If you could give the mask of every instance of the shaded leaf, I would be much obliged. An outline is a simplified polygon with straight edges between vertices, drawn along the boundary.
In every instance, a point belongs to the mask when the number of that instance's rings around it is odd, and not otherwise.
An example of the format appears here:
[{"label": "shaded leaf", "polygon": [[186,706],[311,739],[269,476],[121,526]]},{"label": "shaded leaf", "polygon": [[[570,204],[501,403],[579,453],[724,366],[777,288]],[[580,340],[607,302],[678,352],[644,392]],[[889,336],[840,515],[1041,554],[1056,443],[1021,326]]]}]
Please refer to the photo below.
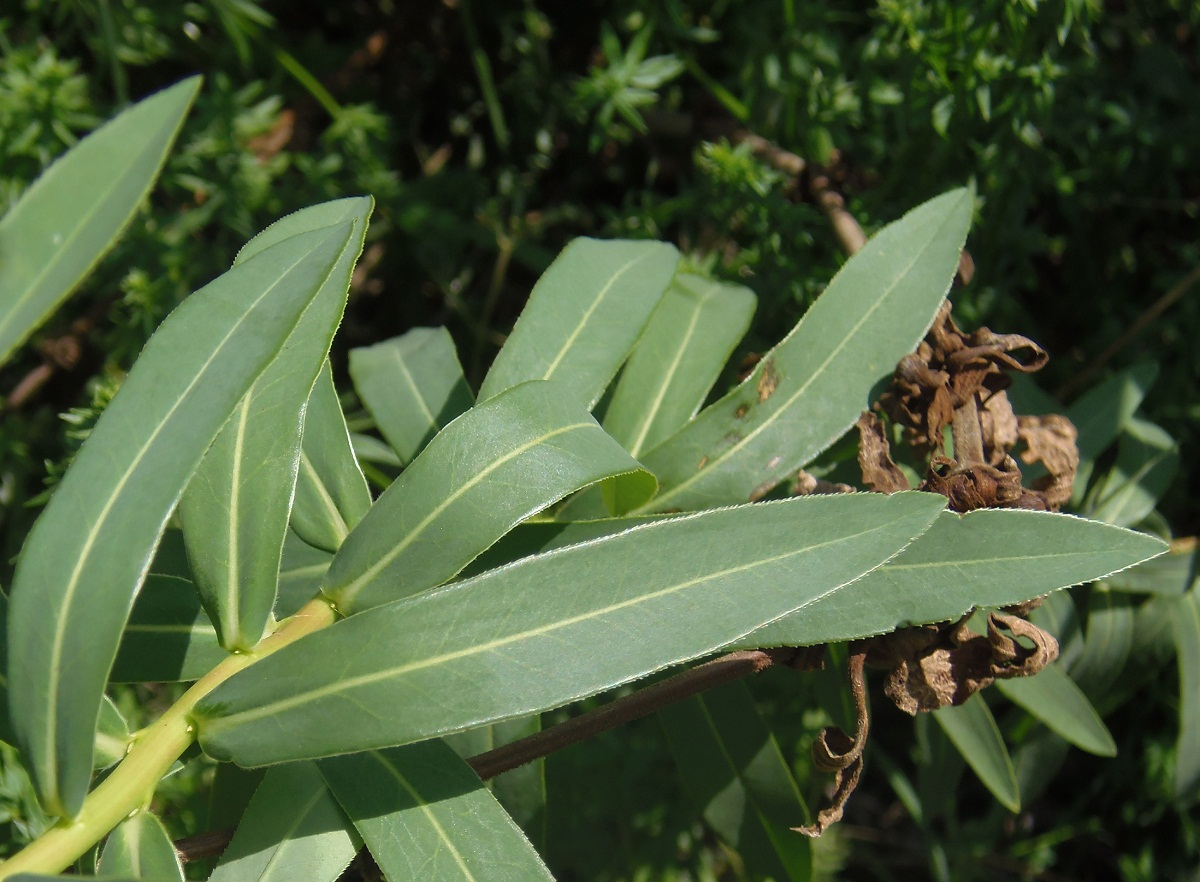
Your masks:
[{"label": "shaded leaf", "polygon": [[191,77],[134,105],[91,134],[51,165],[0,221],[0,291],[5,292],[0,312],[0,364],[51,314],[108,251],[130,221],[158,175],[201,83],[200,77]]},{"label": "shaded leaf", "polygon": [[330,367],[327,360],[312,390],[305,413],[304,431],[291,520],[292,529],[309,545],[334,553],[348,534],[371,506],[371,495],[351,446],[344,416],[337,395]]},{"label": "shaded leaf", "polygon": [[473,397],[464,377],[453,340],[445,328],[415,328],[404,334],[369,347],[352,349],[349,354],[349,370],[359,397],[387,442],[405,464],[411,461],[438,431],[473,404]]},{"label": "shaded leaf", "polygon": [[97,423],[30,532],[17,565],[10,605],[9,639],[10,701],[13,721],[35,785],[47,809],[70,817],[80,808],[91,774],[92,738],[102,694],[132,602],[168,518],[196,465],[251,383],[277,353],[348,243],[350,224],[292,237],[228,272],[185,301],[164,322],[147,343],[120,390]]},{"label": "shaded leaf", "polygon": [[323,760],[318,765],[332,791],[351,818],[386,878],[397,880],[419,879],[425,882],[462,882],[553,879],[526,837],[466,763],[441,741],[434,740],[385,751],[373,751]]},{"label": "shaded leaf", "polygon": [[699,414],[690,424],[641,457],[664,489],[646,510],[695,509],[756,498],[809,461],[845,432],[867,406],[871,387],[893,371],[898,360],[914,348],[934,318],[954,276],[973,208],[973,194],[964,188],[931,200],[880,231],[843,267],[793,331],[768,353],[740,386]]},{"label": "shaded leaf", "polygon": [[14,743],[15,739],[9,715],[8,702],[7,645],[8,597],[0,591],[0,741],[8,743]]},{"label": "shaded leaf", "polygon": [[1176,799],[1190,805],[1200,796],[1200,592],[1193,590],[1178,601],[1177,614],[1172,621],[1179,673],[1179,731],[1175,753],[1174,795]]},{"label": "shaded leaf", "polygon": [[932,712],[933,716],[967,763],[986,787],[1005,808],[1014,813],[1020,811],[1020,797],[1014,768],[996,723],[986,703],[978,696],[959,706],[947,706]]},{"label": "shaded leaf", "polygon": [[531,382],[509,390],[470,410],[440,433],[375,503],[335,556],[322,589],[344,615],[412,595],[448,580],[515,525],[583,486],[620,476],[635,486],[640,502],[653,493],[653,480],[557,383]]},{"label": "shaded leaf", "polygon": [[250,650],[263,636],[274,606],[282,549],[297,479],[304,410],[343,313],[352,271],[363,244],[372,199],[354,198],[314,206],[285,217],[251,240],[238,255],[239,264],[286,238],[350,221],[354,224],[353,236],[280,352],[245,394],[205,455],[179,504],[194,582],[217,629],[220,642],[228,650]]},{"label": "shaded leaf", "polygon": [[659,710],[658,716],[666,732],[671,751],[690,799],[699,807],[710,827],[737,852],[757,876],[796,881],[812,879],[812,840],[793,830],[812,821],[797,785],[775,739],[762,720],[746,685],[733,683]]},{"label": "shaded leaf", "polygon": [[1083,646],[1078,655],[1071,659],[1067,668],[1072,678],[1092,701],[1096,702],[1102,711],[1106,709],[1109,687],[1124,669],[1132,646],[1134,630],[1134,600],[1126,595],[1094,589],[1089,594]]},{"label": "shaded leaf", "polygon": [[1160,554],[1166,545],[1153,537],[1067,515],[1031,511],[984,509],[961,515],[947,512],[893,560],[863,578],[850,589],[822,599],[736,642],[737,647],[798,646],[841,641],[885,633],[906,625],[954,620],[975,607],[1012,605],[1069,585],[1094,579]]},{"label": "shaded leaf", "polygon": [[1158,374],[1158,366],[1151,362],[1134,366],[1118,373],[1084,393],[1065,412],[1077,429],[1080,463],[1076,475],[1073,499],[1075,506],[1081,502],[1097,458],[1115,441],[1133,416]]},{"label": "shaded leaf", "polygon": [[330,793],[317,768],[311,763],[293,763],[268,771],[249,803],[228,846],[208,882],[294,882],[335,882],[354,857],[361,843],[352,825]]},{"label": "shaded leaf", "polygon": [[1130,569],[1114,575],[1104,581],[1113,590],[1148,593],[1169,596],[1178,596],[1194,588],[1197,578],[1197,548],[1182,545],[1178,547],[1172,546],[1167,553]]},{"label": "shaded leaf", "polygon": [[307,545],[294,534],[289,534],[285,541],[279,579],[279,584],[275,613],[277,619],[287,618],[296,612],[306,603],[318,595],[332,557],[329,552]]},{"label": "shaded leaf", "polygon": [[199,704],[196,714],[202,746],[214,757],[254,765],[402,744],[558,706],[707,653],[770,620],[828,594],[880,564],[928,525],[945,500],[925,494],[813,497],[706,512],[637,527],[623,533],[527,559],[469,580],[353,616],[284,648],[254,665],[251,676],[234,675]]},{"label": "shaded leaf", "polygon": [[1096,519],[1123,526],[1135,525],[1150,514],[1175,475],[1179,462],[1178,443],[1159,426],[1133,417],[1127,423],[1118,443],[1117,459],[1112,469],[1098,480],[1087,509],[1087,514]]},{"label": "shaded leaf", "polygon": [[132,739],[126,722],[112,700],[106,695],[103,700],[95,734],[93,765],[95,769],[103,769],[114,765],[125,757],[129,744]]},{"label": "shaded leaf", "polygon": [[1072,744],[1095,755],[1109,757],[1117,755],[1117,747],[1109,731],[1085,695],[1060,665],[1052,663],[1035,676],[997,680],[995,686],[1004,695]]},{"label": "shaded leaf", "polygon": [[680,255],[674,247],[660,242],[615,240],[607,241],[582,238],[573,240],[539,279],[520,318],[491,367],[479,392],[481,402],[527,380],[560,380],[574,400],[590,410],[626,358],[671,279]]},{"label": "shaded leaf", "polygon": [[140,811],[121,823],[109,836],[104,846],[98,869],[98,877],[123,876],[139,879],[166,880],[184,880],[183,869],[170,837],[159,820],[148,811]]}]

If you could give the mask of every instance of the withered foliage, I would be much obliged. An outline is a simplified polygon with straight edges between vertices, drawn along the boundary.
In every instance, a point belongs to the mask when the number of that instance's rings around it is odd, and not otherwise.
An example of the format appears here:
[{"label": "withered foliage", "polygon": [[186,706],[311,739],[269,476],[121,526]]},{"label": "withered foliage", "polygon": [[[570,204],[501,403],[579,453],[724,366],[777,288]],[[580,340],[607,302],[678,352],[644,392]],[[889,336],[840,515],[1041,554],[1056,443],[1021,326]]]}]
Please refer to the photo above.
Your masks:
[{"label": "withered foliage", "polygon": [[[877,492],[890,493],[912,489],[909,480],[893,458],[888,425],[900,425],[903,443],[928,465],[917,489],[947,496],[949,510],[962,513],[982,508],[1014,508],[1054,511],[1070,499],[1079,459],[1074,426],[1064,416],[1016,416],[1006,393],[1011,371],[1034,372],[1046,364],[1047,354],[1036,343],[1019,335],[999,335],[984,327],[968,335],[956,326],[947,301],[919,348],[899,362],[891,385],[871,412],[864,413],[858,422],[860,442],[859,463],[865,485]],[[868,728],[864,665],[888,670],[883,691],[898,708],[910,714],[961,704],[997,679],[1034,675],[1058,657],[1057,641],[1023,617],[1036,602],[988,615],[986,635],[968,629],[969,615],[956,622],[913,627],[858,642],[851,647],[849,677],[858,715],[854,739],[838,727],[826,727],[813,745],[814,765],[836,775],[831,805],[820,812],[815,824],[795,829],[814,837],[839,819],[860,775]],[[821,481],[801,472],[793,491],[800,494],[844,492],[850,488]],[[1012,452],[1019,444],[1021,461],[1042,473],[1027,487]]]}]

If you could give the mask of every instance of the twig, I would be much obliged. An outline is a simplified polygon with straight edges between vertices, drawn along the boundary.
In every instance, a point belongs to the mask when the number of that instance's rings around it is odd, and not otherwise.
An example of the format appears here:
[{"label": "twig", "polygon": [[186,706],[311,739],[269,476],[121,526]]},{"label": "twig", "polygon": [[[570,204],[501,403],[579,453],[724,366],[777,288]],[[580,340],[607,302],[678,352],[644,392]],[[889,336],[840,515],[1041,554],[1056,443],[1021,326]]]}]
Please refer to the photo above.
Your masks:
[{"label": "twig", "polygon": [[809,191],[815,201],[825,214],[830,223],[839,242],[847,255],[854,255],[866,244],[867,238],[862,228],[846,208],[844,198],[834,187],[826,169],[817,169],[809,176],[808,183]]}]

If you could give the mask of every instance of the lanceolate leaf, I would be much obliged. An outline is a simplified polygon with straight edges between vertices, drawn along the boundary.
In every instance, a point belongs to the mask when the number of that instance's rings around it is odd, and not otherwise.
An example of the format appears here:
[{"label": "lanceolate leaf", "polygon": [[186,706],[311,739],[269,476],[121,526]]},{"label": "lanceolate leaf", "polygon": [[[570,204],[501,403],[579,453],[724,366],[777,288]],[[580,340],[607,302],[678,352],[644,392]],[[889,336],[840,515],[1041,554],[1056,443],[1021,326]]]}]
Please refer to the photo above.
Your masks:
[{"label": "lanceolate leaf", "polygon": [[1117,747],[1101,718],[1084,694],[1060,665],[1054,664],[1045,668],[1035,676],[996,681],[995,685],[1005,696],[1071,743],[1093,754],[1110,757],[1116,755]]},{"label": "lanceolate leaf", "polygon": [[8,704],[7,646],[8,597],[0,591],[0,740],[9,743],[14,743],[15,739],[9,715]]},{"label": "lanceolate leaf", "polygon": [[352,826],[333,798],[316,767],[310,763],[296,763],[269,770],[251,800],[229,845],[208,882],[335,882],[354,857],[361,843]]},{"label": "lanceolate leaf", "polygon": [[322,590],[345,615],[411,595],[448,580],[515,525],[581,487],[622,475],[635,484],[641,501],[651,496],[655,482],[558,383],[530,382],[510,390],[472,409],[443,430],[377,501],[334,558]]},{"label": "lanceolate leaf", "polygon": [[971,768],[988,789],[1003,806],[1013,813],[1020,811],[1020,797],[1014,768],[996,723],[987,705],[980,696],[975,696],[962,705],[943,707],[933,712],[933,716]]},{"label": "lanceolate leaf", "polygon": [[117,707],[108,696],[104,696],[95,735],[93,764],[95,769],[102,769],[110,767],[125,757],[131,738],[127,724]]},{"label": "lanceolate leaf", "polygon": [[640,458],[659,479],[663,491],[645,507],[654,511],[689,510],[756,498],[813,458],[848,429],[867,405],[871,386],[893,371],[898,360],[911,350],[927,330],[952,281],[971,216],[974,195],[968,190],[957,190],[929,201],[879,232],[841,270],[793,331],[760,361],[753,373],[736,389],[700,413],[691,423]]},{"label": "lanceolate leaf", "polygon": [[370,347],[351,349],[349,357],[349,370],[359,397],[374,419],[377,427],[404,464],[410,462],[437,432],[472,405],[473,398],[464,376],[453,341],[445,328],[415,328],[405,334]]},{"label": "lanceolate leaf", "polygon": [[1097,519],[1124,526],[1134,525],[1149,515],[1169,485],[1178,467],[1179,453],[1177,442],[1160,427],[1147,421],[1130,418],[1119,441],[1117,460],[1111,470],[1100,479],[1094,491],[1087,514]]},{"label": "lanceolate leaf", "polygon": [[1088,595],[1085,637],[1081,651],[1069,662],[1068,669],[1073,679],[1103,712],[1113,682],[1125,668],[1133,644],[1135,620],[1133,599],[1127,595],[1094,588]]},{"label": "lanceolate leaf", "polygon": [[296,481],[304,409],[344,309],[351,274],[361,248],[372,203],[368,197],[336,201],[305,209],[281,220],[247,244],[238,257],[239,264],[289,236],[349,221],[354,222],[354,236],[279,354],[246,393],[208,451],[182,499],[180,509],[193,577],[225,648],[246,651],[256,645],[266,629],[274,602],[280,561]]},{"label": "lanceolate leaf", "polygon": [[1003,606],[1024,601],[1063,587],[1095,579],[1150,558],[1165,550],[1165,544],[1153,537],[1066,515],[1027,511],[991,509],[960,515],[946,512],[899,556],[863,578],[849,589],[819,601],[740,640],[737,646],[798,646],[843,641],[891,631],[905,625],[953,620],[976,606]]},{"label": "lanceolate leaf", "polygon": [[485,378],[478,398],[482,402],[526,380],[560,380],[577,402],[590,409],[624,361],[672,277],[680,254],[671,246],[653,241],[603,241],[581,238],[570,243],[538,281],[521,316]]},{"label": "lanceolate leaf", "polygon": [[1180,705],[1179,712],[1180,729],[1176,745],[1174,794],[1179,801],[1185,804],[1193,802],[1200,794],[1200,592],[1193,590],[1179,600],[1173,627],[1179,672]]},{"label": "lanceolate leaf", "polygon": [[184,879],[183,869],[170,837],[159,820],[148,811],[141,811],[126,820],[111,833],[104,847],[98,869],[98,875],[105,878],[113,876],[152,880],[159,882]]},{"label": "lanceolate leaf", "polygon": [[0,291],[4,292],[0,313],[0,364],[7,360],[12,351],[68,296],[118,238],[153,184],[200,85],[200,77],[192,77],[136,104],[87,137],[54,163],[0,221]]},{"label": "lanceolate leaf", "polygon": [[330,366],[326,362],[314,386],[305,413],[303,437],[291,522],[292,530],[310,545],[333,553],[371,506],[371,495],[351,446],[344,416],[337,395]]},{"label": "lanceolate leaf", "polygon": [[796,783],[776,741],[760,717],[752,696],[744,683],[730,684],[660,710],[659,715],[686,790],[709,824],[759,876],[796,882],[812,878],[812,840],[792,830],[811,821]]},{"label": "lanceolate leaf", "polygon": [[18,739],[42,800],[51,812],[71,816],[79,809],[90,778],[92,737],[102,694],[124,624],[158,538],[191,473],[245,391],[281,347],[348,243],[351,224],[291,238],[230,271],[184,302],[150,339],[120,391],[98,422],[27,538],[14,578],[9,627],[10,705]]},{"label": "lanceolate leaf", "polygon": [[334,794],[352,820],[386,878],[394,880],[421,880],[425,882],[520,882],[553,879],[528,840],[467,764],[439,739],[396,749],[360,753],[321,761],[319,767]]},{"label": "lanceolate leaf", "polygon": [[291,616],[307,602],[317,596],[332,558],[330,553],[307,545],[294,534],[289,534],[285,541],[279,579],[279,586],[274,617],[281,619]]},{"label": "lanceolate leaf", "polygon": [[1080,461],[1076,474],[1073,502],[1077,505],[1082,499],[1097,458],[1113,443],[1135,413],[1155,379],[1158,371],[1156,363],[1144,363],[1121,372],[1090,390],[1073,403],[1066,413],[1077,429]]},{"label": "lanceolate leaf", "polygon": [[197,706],[201,744],[212,756],[254,765],[407,743],[557,706],[707,653],[768,621],[828,594],[880,564],[928,525],[944,502],[935,496],[910,494],[814,497],[707,512],[652,524],[529,559],[466,581],[362,613],[300,640],[255,664],[250,676],[234,675]]},{"label": "lanceolate leaf", "polygon": [[625,366],[605,415],[604,428],[635,456],[666,439],[694,416],[712,387],[731,352],[747,330],[758,299],[748,288],[681,273],[663,296]]}]

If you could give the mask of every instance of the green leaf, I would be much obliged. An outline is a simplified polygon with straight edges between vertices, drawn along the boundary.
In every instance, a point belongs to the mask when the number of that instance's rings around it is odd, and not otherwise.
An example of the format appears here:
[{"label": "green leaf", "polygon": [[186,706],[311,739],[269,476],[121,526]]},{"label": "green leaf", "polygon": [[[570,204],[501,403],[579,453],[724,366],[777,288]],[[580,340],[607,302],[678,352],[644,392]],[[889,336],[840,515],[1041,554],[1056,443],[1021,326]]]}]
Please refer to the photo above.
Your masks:
[{"label": "green leaf", "polygon": [[1192,804],[1200,794],[1200,592],[1193,590],[1178,601],[1178,613],[1172,621],[1179,673],[1179,716],[1180,726],[1175,755],[1174,795],[1181,803]]},{"label": "green leaf", "polygon": [[30,532],[17,565],[11,599],[9,633],[10,704],[14,726],[35,785],[48,811],[72,817],[81,805],[91,775],[92,739],[102,694],[132,602],[168,518],[197,464],[252,382],[276,354],[346,247],[351,233],[350,224],[291,238],[228,272],[182,303],[152,336],[117,395],[101,417]]},{"label": "green leaf", "polygon": [[1045,668],[1035,676],[995,681],[995,686],[1004,695],[1072,744],[1095,755],[1109,757],[1117,755],[1117,747],[1109,731],[1083,692],[1067,674],[1061,665],[1054,664]]},{"label": "green leaf", "polygon": [[531,844],[467,764],[442,742],[434,740],[397,749],[374,751],[322,760],[318,766],[339,802],[352,819],[386,878],[395,880],[421,880],[425,882],[473,882],[513,880],[553,879]]},{"label": "green leaf", "polygon": [[1093,588],[1089,595],[1084,639],[1082,651],[1069,662],[1068,669],[1072,678],[1088,696],[1104,710],[1109,688],[1125,667],[1132,647],[1134,632],[1134,601],[1130,596]]},{"label": "green leaf", "polygon": [[7,672],[8,614],[9,597],[0,591],[0,741],[7,743],[16,743],[11,723],[8,706],[8,690],[9,684]]},{"label": "green leaf", "polygon": [[604,241],[582,238],[572,241],[536,283],[528,303],[488,373],[478,394],[481,402],[527,380],[559,380],[576,400],[591,409],[630,351],[671,279],[680,255],[674,247],[659,242],[614,240]]},{"label": "green leaf", "polygon": [[738,647],[799,646],[842,641],[889,632],[905,625],[954,620],[974,607],[1003,606],[1028,600],[1066,586],[1095,579],[1160,554],[1167,546],[1153,537],[1067,515],[1015,510],[977,510],[964,515],[946,512],[896,558],[864,577],[853,588],[823,599],[736,642]]},{"label": "green leaf", "polygon": [[943,707],[933,712],[933,716],[970,767],[1002,806],[1015,813],[1020,810],[1020,796],[1014,768],[996,723],[986,703],[980,696],[974,696],[962,705]]},{"label": "green leaf", "polygon": [[132,738],[125,720],[112,700],[106,695],[103,700],[94,740],[94,752],[93,765],[96,770],[108,768],[124,758]]},{"label": "green leaf", "polygon": [[316,767],[311,763],[295,763],[268,770],[241,819],[230,843],[208,882],[334,882],[348,866],[360,847],[360,839],[332,796]]},{"label": "green leaf", "polygon": [[287,216],[250,241],[237,256],[240,264],[285,238],[351,221],[354,225],[353,238],[281,350],[243,397],[209,449],[183,496],[179,508],[195,584],[216,627],[221,644],[230,651],[252,649],[264,635],[274,604],[282,549],[296,484],[305,407],[342,316],[353,268],[361,249],[372,204],[369,198],[352,198],[315,206]]},{"label": "green leaf", "polygon": [[604,419],[604,428],[634,456],[660,443],[690,420],[702,405],[730,354],[747,330],[758,300],[751,290],[739,285],[727,284],[689,274],[677,275],[658,305],[625,366]]},{"label": "green leaf", "polygon": [[1115,590],[1171,596],[1181,595],[1190,590],[1197,584],[1197,550],[1193,547],[1173,547],[1163,555],[1106,579],[1106,585]]},{"label": "green leaf", "polygon": [[636,485],[641,502],[653,492],[653,480],[557,383],[531,382],[509,390],[467,412],[438,435],[378,500],[347,539],[332,562],[322,590],[344,615],[412,595],[448,580],[515,525],[583,486],[619,476]]},{"label": "green leaf", "polygon": [[0,364],[59,306],[115,242],[134,215],[158,175],[202,80],[193,76],[134,105],[78,143],[47,170],[0,221],[0,291],[4,292],[0,315]]},{"label": "green leaf", "polygon": [[762,720],[747,687],[742,683],[732,683],[660,710],[658,714],[689,798],[699,807],[710,827],[739,854],[756,876],[799,882],[813,878],[811,840],[791,829],[812,821],[797,785],[775,739]]},{"label": "green leaf", "polygon": [[370,413],[385,439],[404,464],[409,463],[438,431],[473,405],[473,397],[465,379],[452,338],[445,328],[414,328],[405,334],[369,347],[352,349],[349,354],[349,370],[360,399]]},{"label": "green leaf", "polygon": [[291,518],[292,530],[309,545],[331,552],[336,552],[344,539],[372,505],[370,491],[351,446],[345,419],[333,381],[331,369],[327,361],[316,381],[305,412],[303,439]]},{"label": "green leaf", "polygon": [[887,559],[931,522],[945,501],[927,494],[811,497],[725,509],[643,525],[623,533],[527,559],[469,580],[353,616],[284,648],[254,665],[250,676],[235,674],[198,705],[196,715],[202,745],[213,757],[254,765],[403,744],[561,705],[710,652],[758,626],[837,590]]},{"label": "green leaf", "polygon": [[289,617],[320,593],[320,588],[333,556],[329,552],[307,545],[294,534],[289,534],[285,541],[279,579],[279,585],[274,617],[281,619]]},{"label": "green leaf", "polygon": [[743,383],[641,459],[659,479],[663,492],[645,508],[658,511],[701,508],[755,499],[809,461],[844,433],[868,405],[871,387],[893,371],[898,360],[913,349],[929,327],[953,279],[975,201],[970,190],[960,189],[931,200],[880,231],[843,267],[793,331],[767,354]]},{"label": "green leaf", "polygon": [[1179,451],[1177,442],[1161,428],[1144,420],[1130,418],[1118,442],[1117,460],[1112,469],[1097,482],[1087,512],[1092,517],[1122,526],[1136,525],[1153,511],[1158,501],[1169,486],[1179,465]]},{"label": "green leaf", "polygon": [[184,880],[183,869],[170,837],[159,820],[148,811],[139,811],[119,825],[109,836],[104,846],[97,873],[99,877],[124,876],[136,879],[173,880]]},{"label": "green leaf", "polygon": [[1134,366],[1118,373],[1079,397],[1065,413],[1079,432],[1077,442],[1080,458],[1074,485],[1073,504],[1078,505],[1082,500],[1096,460],[1118,437],[1135,413],[1157,376],[1158,368],[1154,362]]}]

